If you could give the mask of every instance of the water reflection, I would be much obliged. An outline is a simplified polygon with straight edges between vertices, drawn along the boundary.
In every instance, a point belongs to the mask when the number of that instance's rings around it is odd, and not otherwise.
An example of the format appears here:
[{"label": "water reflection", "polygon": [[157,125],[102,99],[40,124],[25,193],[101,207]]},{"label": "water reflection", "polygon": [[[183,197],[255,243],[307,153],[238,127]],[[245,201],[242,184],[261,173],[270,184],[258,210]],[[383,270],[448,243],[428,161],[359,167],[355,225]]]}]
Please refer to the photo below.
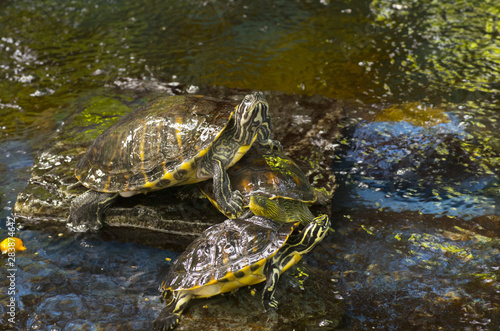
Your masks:
[{"label": "water reflection", "polygon": [[427,99],[433,101],[446,99],[456,102],[462,102],[472,98],[476,99],[482,92],[488,95],[498,92],[499,87],[497,78],[500,72],[500,45],[498,20],[499,16],[499,7],[490,2],[420,1],[398,1],[371,1],[370,7],[375,19],[374,27],[385,36],[377,46],[383,54],[382,61],[374,62],[374,69],[387,85],[387,91],[396,96],[404,95],[411,98]]},{"label": "water reflection", "polygon": [[[494,330],[500,323],[498,312],[500,289],[498,283],[498,268],[500,249],[498,235],[500,217],[467,221],[454,217],[438,217],[415,213],[395,213],[372,210],[350,210],[349,215],[337,223],[336,233],[328,238],[335,252],[331,268],[349,304],[346,325],[347,329],[365,330],[382,326],[389,330],[412,329],[435,329],[439,325],[447,329],[462,329],[479,325],[486,330]],[[345,213],[346,209],[338,211]]]},{"label": "water reflection", "polygon": [[59,109],[78,95],[80,91],[103,86],[114,86],[124,79],[172,81],[172,77],[187,84],[214,84],[262,90],[269,89],[355,99],[365,104],[374,101],[428,100],[433,103],[444,101],[462,102],[479,99],[493,102],[497,99],[499,66],[498,9],[490,2],[464,2],[406,1],[396,4],[391,1],[277,2],[254,1],[250,3],[237,1],[222,4],[216,1],[200,2],[196,1],[182,2],[147,1],[147,7],[132,1],[111,2],[91,1],[56,2],[47,1],[19,1],[0,4],[3,36],[0,41],[0,64],[6,78],[0,82],[0,106],[13,114],[1,122],[9,128],[16,113],[21,124],[31,124],[33,114],[52,108]]},{"label": "water reflection", "polygon": [[413,125],[407,122],[379,122],[363,123],[357,126],[353,135],[353,148],[348,153],[344,170],[339,170],[339,174],[342,178],[341,182],[352,188],[351,195],[348,205],[353,201],[364,204],[368,207],[387,208],[397,211],[412,210],[436,215],[443,214],[465,217],[493,214],[498,211],[498,193],[491,196],[487,192],[499,192],[500,179],[496,170],[499,152],[491,150],[490,144],[483,145],[471,135],[456,117],[452,117],[451,121],[426,128]]},{"label": "water reflection", "polygon": [[60,236],[45,235],[30,231],[24,231],[21,236],[28,245],[27,251],[18,254],[16,278],[17,290],[16,298],[20,309],[17,316],[18,326],[25,323],[29,329],[75,330],[120,328],[130,330],[146,330],[150,328],[150,322],[157,314],[156,308],[161,306],[157,293],[157,280],[158,266],[164,264],[165,258],[174,259],[177,254],[137,244],[118,244],[111,242],[96,241],[91,238],[75,238]]}]

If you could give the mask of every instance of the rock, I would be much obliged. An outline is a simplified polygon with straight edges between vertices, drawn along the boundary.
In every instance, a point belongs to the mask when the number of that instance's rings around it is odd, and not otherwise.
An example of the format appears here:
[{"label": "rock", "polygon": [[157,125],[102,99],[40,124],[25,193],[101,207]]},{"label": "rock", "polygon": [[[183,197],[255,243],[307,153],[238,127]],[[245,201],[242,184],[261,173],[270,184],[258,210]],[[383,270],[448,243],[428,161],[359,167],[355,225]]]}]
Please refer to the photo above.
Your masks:
[{"label": "rock", "polygon": [[[248,91],[218,87],[203,87],[197,88],[176,86],[152,91],[142,89],[110,91],[81,98],[67,111],[70,115],[54,135],[41,150],[34,162],[31,177],[26,188],[18,196],[14,211],[17,224],[23,228],[60,232],[67,231],[65,225],[72,199],[87,190],[79,184],[74,176],[75,165],[93,139],[123,115],[143,105],[158,94],[181,94],[189,91],[239,102]],[[210,225],[224,221],[224,217],[203,198],[195,186],[182,186],[120,200],[106,212],[106,226],[101,234],[106,238],[137,242],[139,236],[142,243],[158,246],[186,245],[198,234]],[[274,137],[282,142],[286,153],[297,162],[315,186],[324,188],[329,194],[334,192],[335,180],[330,168],[340,130],[341,105],[334,100],[318,96],[300,96],[271,91],[264,93],[270,105]],[[317,206],[323,213],[328,206]],[[313,207],[313,213],[320,212]]]}]

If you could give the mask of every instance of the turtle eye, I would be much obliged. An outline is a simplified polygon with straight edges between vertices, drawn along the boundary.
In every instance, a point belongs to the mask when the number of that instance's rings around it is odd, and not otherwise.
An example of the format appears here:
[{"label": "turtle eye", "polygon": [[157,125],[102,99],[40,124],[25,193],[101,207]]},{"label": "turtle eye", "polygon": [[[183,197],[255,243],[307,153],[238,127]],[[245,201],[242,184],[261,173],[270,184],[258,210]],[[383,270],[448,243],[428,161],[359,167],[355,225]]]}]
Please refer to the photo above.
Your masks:
[{"label": "turtle eye", "polygon": [[253,100],[253,96],[251,95],[246,95],[244,99],[244,103],[251,103]]}]

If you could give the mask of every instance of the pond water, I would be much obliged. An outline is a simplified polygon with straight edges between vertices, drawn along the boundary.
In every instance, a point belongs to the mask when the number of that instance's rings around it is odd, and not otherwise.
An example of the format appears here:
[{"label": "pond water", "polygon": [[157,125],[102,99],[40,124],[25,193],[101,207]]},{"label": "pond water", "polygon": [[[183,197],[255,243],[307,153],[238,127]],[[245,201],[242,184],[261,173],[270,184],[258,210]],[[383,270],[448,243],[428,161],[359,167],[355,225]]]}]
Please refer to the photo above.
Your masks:
[{"label": "pond water", "polygon": [[[347,120],[332,167],[338,182],[332,213],[335,231],[305,259],[310,264],[329,272],[346,303],[346,313],[341,326],[345,330],[392,329],[497,330],[500,326],[500,77],[500,7],[496,1],[296,1],[69,1],[5,1],[0,3],[0,65],[3,75],[0,84],[0,240],[7,236],[7,225],[15,221],[12,213],[17,195],[26,185],[34,158],[48,137],[59,129],[68,116],[67,107],[80,96],[115,89],[160,90],[167,84],[214,85],[322,96],[342,100]],[[30,230],[15,233],[24,240],[27,250],[16,255],[16,325],[9,324],[7,291],[1,291],[0,329],[39,330],[147,330],[159,310],[156,276],[164,258],[175,258],[179,252],[168,251],[136,243],[105,242],[81,236],[61,236]],[[1,261],[2,287],[9,288],[6,260]]]}]

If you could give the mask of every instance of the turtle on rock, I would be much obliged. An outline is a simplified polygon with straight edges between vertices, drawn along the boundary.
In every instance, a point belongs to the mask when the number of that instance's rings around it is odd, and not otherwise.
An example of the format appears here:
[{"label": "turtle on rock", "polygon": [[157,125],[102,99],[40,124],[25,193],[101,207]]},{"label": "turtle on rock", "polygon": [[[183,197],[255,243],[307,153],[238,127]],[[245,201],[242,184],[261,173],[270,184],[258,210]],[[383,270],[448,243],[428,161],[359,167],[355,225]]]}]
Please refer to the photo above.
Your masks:
[{"label": "turtle on rock", "polygon": [[[306,176],[295,162],[281,151],[261,148],[253,145],[250,150],[243,156],[241,160],[227,171],[229,176],[232,189],[242,193],[244,208],[248,208],[253,198],[254,202],[253,214],[265,216],[274,220],[287,218],[289,222],[299,221],[306,226],[314,217],[308,206],[316,202],[324,203],[332,197],[325,190],[312,187]],[[218,209],[231,219],[231,214],[226,213],[216,198],[214,188],[211,182],[203,182],[198,184],[201,191],[212,203]],[[264,197],[273,200],[277,204],[269,204]],[[255,200],[260,200],[259,204],[263,206],[265,210],[261,210]],[[239,217],[244,218],[253,213],[245,213]]]},{"label": "turtle on rock", "polygon": [[206,97],[189,95],[162,97],[152,101],[144,107],[125,116],[97,137],[77,164],[75,172],[76,178],[89,190],[72,201],[67,225],[76,232],[99,229],[103,224],[103,214],[119,196],[126,197],[157,190],[172,186],[195,183],[213,178],[215,198],[223,211],[235,217],[242,212],[242,196],[239,191],[231,189],[230,182],[226,169],[236,163],[250,148],[255,141],[267,148],[283,150],[280,142],[271,139],[271,127],[268,104],[260,91],[245,96],[241,103],[235,106],[232,102]]},{"label": "turtle on rock", "polygon": [[[257,215],[247,219],[228,219],[222,223],[214,225],[205,230],[200,237],[194,240],[170,267],[160,286],[163,301],[170,300],[153,323],[155,330],[171,330],[179,324],[181,315],[190,300],[194,298],[205,298],[232,291],[241,287],[266,281],[261,299],[265,310],[276,309],[278,304],[274,296],[280,274],[299,261],[303,255],[310,251],[326,236],[331,223],[327,215],[322,215],[313,219],[299,232],[297,228],[301,222],[281,222]],[[276,205],[275,201],[262,197],[262,199],[252,199],[252,203],[267,202],[259,208],[265,211],[269,209],[269,205]],[[250,209],[256,207],[251,204]]]}]

